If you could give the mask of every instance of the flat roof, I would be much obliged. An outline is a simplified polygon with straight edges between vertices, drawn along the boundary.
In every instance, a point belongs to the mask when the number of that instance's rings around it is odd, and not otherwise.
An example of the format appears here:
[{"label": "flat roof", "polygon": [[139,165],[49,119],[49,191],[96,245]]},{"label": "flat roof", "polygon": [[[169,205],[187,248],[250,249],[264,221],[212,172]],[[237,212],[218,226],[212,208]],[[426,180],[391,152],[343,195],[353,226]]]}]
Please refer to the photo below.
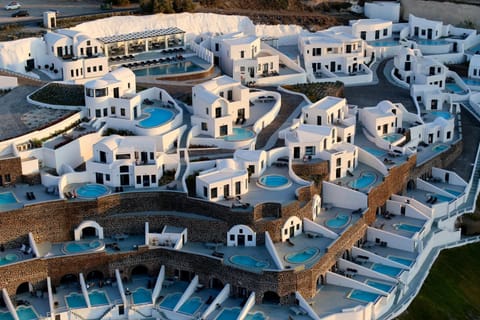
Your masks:
[{"label": "flat roof", "polygon": [[132,32],[132,33],[109,36],[97,38],[100,41],[105,44],[113,43],[118,42],[135,40],[151,38],[161,36],[171,35],[184,33],[186,32],[176,27],[171,27],[163,29],[158,29],[136,32]]}]

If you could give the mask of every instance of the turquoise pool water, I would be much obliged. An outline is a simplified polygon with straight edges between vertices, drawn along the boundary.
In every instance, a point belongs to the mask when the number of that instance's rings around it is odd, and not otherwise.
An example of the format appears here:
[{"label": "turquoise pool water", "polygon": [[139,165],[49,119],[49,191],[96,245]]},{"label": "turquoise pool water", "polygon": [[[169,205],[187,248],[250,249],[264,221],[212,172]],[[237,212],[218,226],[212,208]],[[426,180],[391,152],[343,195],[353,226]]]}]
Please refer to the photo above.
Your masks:
[{"label": "turquoise pool water", "polygon": [[214,319],[216,320],[236,320],[241,311],[240,308],[234,308],[230,309],[223,309],[221,313]]},{"label": "turquoise pool water", "polygon": [[442,39],[432,40],[434,39],[419,39],[415,41],[418,43],[416,44],[423,45],[445,45],[451,43],[447,41]]},{"label": "turquoise pool water", "polygon": [[251,314],[250,313],[243,319],[248,320],[265,320],[266,318],[264,314],[260,312],[255,312],[257,313]]},{"label": "turquoise pool water", "polygon": [[182,293],[173,293],[175,294],[170,294],[164,298],[160,304],[160,306],[166,309],[168,309],[173,310],[176,305],[180,299],[182,295]]},{"label": "turquoise pool water", "polygon": [[19,260],[19,256],[17,254],[9,253],[4,256],[0,257],[0,266],[15,262]]},{"label": "turquoise pool water", "polygon": [[265,175],[259,178],[258,181],[259,185],[265,187],[275,189],[280,188],[284,188],[290,185],[292,185],[291,184],[290,180],[286,177],[282,175],[273,174],[271,175]]},{"label": "turquoise pool water", "polygon": [[103,246],[103,242],[99,240],[93,240],[91,241],[75,241],[64,244],[63,251],[65,253],[78,253],[91,251],[96,250]]},{"label": "turquoise pool water", "polygon": [[387,257],[388,259],[399,263],[409,267],[413,265],[414,261],[414,260],[390,255],[390,256]]},{"label": "turquoise pool water", "polygon": [[465,84],[473,86],[480,86],[480,79],[464,78],[463,76],[462,80],[466,83]]},{"label": "turquoise pool water", "polygon": [[11,312],[0,312],[0,320],[14,320],[13,316],[9,313]]},{"label": "turquoise pool water", "polygon": [[436,145],[432,147],[432,151],[437,152],[441,152],[449,148],[449,146],[444,144],[439,144],[437,145]]},{"label": "turquoise pool water", "polygon": [[396,224],[395,227],[396,229],[406,231],[415,233],[420,231],[423,228],[418,226],[402,223],[399,224]]},{"label": "turquoise pool water", "polygon": [[223,137],[225,141],[231,141],[229,142],[247,140],[252,138],[255,136],[255,132],[251,130],[243,128],[234,128],[232,129],[233,133],[229,135]]},{"label": "turquoise pool water", "polygon": [[372,148],[366,147],[365,150],[371,154],[372,154],[377,157],[382,157],[386,155],[386,151],[374,148]]},{"label": "turquoise pool water", "polygon": [[402,272],[402,269],[385,265],[381,264],[375,264],[377,263],[373,264],[371,269],[377,272],[387,275],[387,276],[396,277]]},{"label": "turquoise pool water", "polygon": [[387,134],[383,136],[382,135],[382,139],[391,143],[395,142],[399,140],[403,137],[403,135],[398,133],[389,133],[391,134]]},{"label": "turquoise pool water", "polygon": [[229,258],[230,262],[234,264],[246,267],[253,268],[265,268],[269,266],[268,262],[258,260],[250,256],[242,255],[234,255]]},{"label": "turquoise pool water", "polygon": [[86,302],[83,296],[83,295],[77,293],[73,293],[65,297],[66,303],[69,308],[86,308],[87,306]]},{"label": "turquoise pool water", "polygon": [[352,188],[361,189],[371,186],[376,180],[376,174],[371,172],[363,172],[360,177],[355,180],[351,181],[348,185]]},{"label": "turquoise pool water", "polygon": [[28,320],[37,319],[39,318],[32,306],[19,306],[16,311],[18,316],[20,320]]},{"label": "turquoise pool water", "polygon": [[86,184],[76,189],[76,191],[77,197],[89,199],[93,199],[106,194],[109,193],[109,189],[105,186],[100,184]]},{"label": "turquoise pool water", "polygon": [[204,70],[200,66],[190,61],[186,61],[184,62],[180,62],[172,64],[168,64],[156,66],[133,70],[134,73],[137,77],[142,76],[157,76],[170,75],[174,75],[182,73],[187,73],[199,71]]},{"label": "turquoise pool water", "polygon": [[330,219],[325,222],[326,226],[330,228],[341,228],[345,227],[348,223],[350,219],[350,216],[342,214],[338,214],[335,218]]},{"label": "turquoise pool water", "polygon": [[432,111],[431,114],[435,115],[433,116],[441,117],[448,120],[452,118],[453,116],[450,112],[444,111]]},{"label": "turquoise pool water", "polygon": [[318,254],[319,250],[316,248],[311,247],[313,248],[307,248],[304,250],[299,252],[287,254],[285,257],[286,261],[290,262],[291,263],[304,263],[308,261]]},{"label": "turquoise pool water", "polygon": [[459,94],[464,92],[464,91],[458,84],[454,83],[446,83],[445,85],[446,89],[447,89],[455,93]]},{"label": "turquoise pool water", "polygon": [[457,197],[461,195],[463,192],[450,189],[444,189],[444,190],[453,195]]},{"label": "turquoise pool water", "polygon": [[398,41],[388,40],[379,40],[377,41],[371,41],[367,43],[370,45],[376,47],[388,47],[400,45]]},{"label": "turquoise pool water", "polygon": [[370,302],[374,302],[381,296],[378,294],[376,294],[360,290],[355,289],[353,290],[352,290],[348,296],[348,298],[365,302],[369,303]]},{"label": "turquoise pool water", "polygon": [[203,301],[201,298],[197,297],[192,297],[188,299],[179,309],[180,312],[192,315],[198,310],[203,303]]},{"label": "turquoise pool water", "polygon": [[151,107],[153,108],[145,108],[142,112],[149,114],[148,118],[141,120],[139,123],[140,126],[146,128],[151,128],[159,126],[164,124],[172,120],[174,116],[174,113],[170,110],[162,108],[155,108]]},{"label": "turquoise pool water", "polygon": [[393,285],[388,284],[371,280],[367,280],[366,283],[368,285],[372,287],[376,288],[385,292],[391,292],[394,287]]},{"label": "turquoise pool water", "polygon": [[96,290],[89,292],[89,297],[91,305],[93,306],[104,305],[108,305],[109,303],[108,299],[105,293],[101,291]]},{"label": "turquoise pool water", "polygon": [[4,193],[0,193],[0,206],[6,204],[11,204],[16,203],[18,202],[16,198],[12,192],[6,192]]},{"label": "turquoise pool water", "polygon": [[437,202],[449,202],[455,199],[453,198],[437,194],[436,194],[433,196],[437,198]]},{"label": "turquoise pool water", "polygon": [[139,288],[132,292],[132,296],[133,302],[134,304],[151,303],[152,301],[151,291],[145,288]]}]

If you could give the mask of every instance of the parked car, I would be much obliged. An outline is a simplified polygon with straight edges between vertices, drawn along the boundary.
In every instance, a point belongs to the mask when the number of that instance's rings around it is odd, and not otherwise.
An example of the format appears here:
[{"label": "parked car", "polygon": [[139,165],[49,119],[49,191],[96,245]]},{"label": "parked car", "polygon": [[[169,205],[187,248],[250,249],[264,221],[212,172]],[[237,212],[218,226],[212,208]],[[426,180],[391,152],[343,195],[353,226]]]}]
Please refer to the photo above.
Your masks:
[{"label": "parked car", "polygon": [[25,17],[29,16],[29,12],[26,10],[20,10],[12,14],[12,17]]},{"label": "parked car", "polygon": [[21,4],[19,2],[13,1],[9,3],[5,6],[5,10],[17,10],[21,8]]}]

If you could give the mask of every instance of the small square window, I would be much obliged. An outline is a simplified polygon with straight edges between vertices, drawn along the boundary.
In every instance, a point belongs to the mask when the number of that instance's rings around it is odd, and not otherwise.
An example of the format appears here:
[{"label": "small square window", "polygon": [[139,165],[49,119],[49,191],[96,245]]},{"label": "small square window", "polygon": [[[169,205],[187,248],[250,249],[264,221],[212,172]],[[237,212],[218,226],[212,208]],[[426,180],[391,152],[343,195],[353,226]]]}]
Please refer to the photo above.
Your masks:
[{"label": "small square window", "polygon": [[110,181],[110,174],[106,174],[105,176],[105,180],[108,181]]},{"label": "small square window", "polygon": [[142,182],[141,176],[137,175],[139,176],[136,176],[136,184],[141,184]]},{"label": "small square window", "polygon": [[236,235],[232,234],[230,236],[230,241],[235,241],[235,236]]}]

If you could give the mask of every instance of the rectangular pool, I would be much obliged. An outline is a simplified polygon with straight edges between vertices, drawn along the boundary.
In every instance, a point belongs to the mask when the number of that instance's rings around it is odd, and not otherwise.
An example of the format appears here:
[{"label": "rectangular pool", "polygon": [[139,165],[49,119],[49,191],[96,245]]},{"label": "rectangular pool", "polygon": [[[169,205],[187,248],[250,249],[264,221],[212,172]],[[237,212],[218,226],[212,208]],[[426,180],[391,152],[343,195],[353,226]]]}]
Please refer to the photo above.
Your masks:
[{"label": "rectangular pool", "polygon": [[379,299],[380,295],[378,294],[368,292],[356,289],[354,289],[349,293],[347,297],[350,299],[357,300],[359,301],[368,303],[372,302],[374,303]]},{"label": "rectangular pool", "polygon": [[140,69],[133,70],[134,74],[138,77],[139,76],[154,76],[173,75],[177,75],[183,73],[187,73],[199,71],[203,71],[203,68],[194,63],[190,61],[186,61],[184,62],[179,62],[171,64],[165,64],[157,66],[148,67]]},{"label": "rectangular pool", "polygon": [[386,275],[391,277],[396,278],[403,270],[404,269],[389,266],[381,264],[374,263],[376,264],[373,264],[371,269],[375,271]]}]

